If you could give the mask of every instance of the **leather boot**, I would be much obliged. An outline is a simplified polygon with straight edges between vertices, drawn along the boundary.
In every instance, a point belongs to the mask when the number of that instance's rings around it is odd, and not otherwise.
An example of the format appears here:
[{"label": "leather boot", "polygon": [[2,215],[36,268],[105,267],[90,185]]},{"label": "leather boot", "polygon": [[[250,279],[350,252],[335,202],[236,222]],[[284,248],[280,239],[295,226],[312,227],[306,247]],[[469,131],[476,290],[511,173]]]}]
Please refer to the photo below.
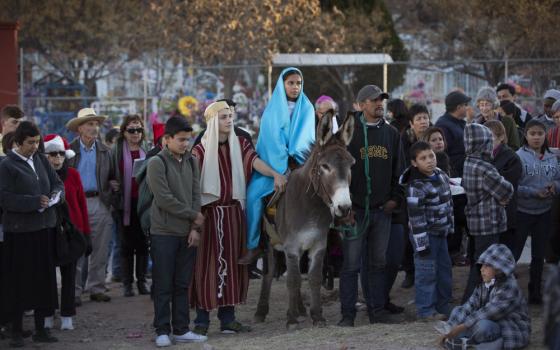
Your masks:
[{"label": "leather boot", "polygon": [[148,257],[147,255],[136,255],[136,271],[137,285],[138,291],[140,295],[149,295],[150,292],[147,286],[146,273],[147,269]]},{"label": "leather boot", "polygon": [[134,258],[133,254],[130,256],[122,257],[121,262],[121,271],[123,283],[123,295],[126,297],[130,297],[134,296],[134,292],[132,286],[134,280],[133,276]]}]

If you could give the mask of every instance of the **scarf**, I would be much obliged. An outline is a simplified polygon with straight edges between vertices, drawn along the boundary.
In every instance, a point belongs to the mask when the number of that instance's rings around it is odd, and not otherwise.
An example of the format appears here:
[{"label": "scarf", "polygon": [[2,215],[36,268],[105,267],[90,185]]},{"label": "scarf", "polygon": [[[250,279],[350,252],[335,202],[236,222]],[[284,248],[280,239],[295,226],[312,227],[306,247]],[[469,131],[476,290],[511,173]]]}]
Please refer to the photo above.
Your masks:
[{"label": "scarf", "polygon": [[[303,81],[301,91],[296,101],[292,113],[289,112],[288,102],[284,85],[284,76],[287,71],[294,70],[302,74],[298,69],[290,67],[283,70],[279,77],[272,95],[262,115],[258,140],[256,147],[256,151],[260,158],[278,173],[283,174],[288,170],[288,157],[293,157],[300,165],[305,162],[306,154],[315,141],[315,112],[313,106],[303,91]],[[248,197],[250,201],[247,207],[248,233],[249,237],[260,237],[260,220],[263,209],[263,203],[262,198],[273,192],[274,188],[274,182],[272,177],[264,176],[256,171],[252,176],[248,189]],[[255,242],[249,242],[250,246]]]},{"label": "scarf", "polygon": [[[122,178],[124,183],[124,209],[123,226],[130,226],[131,202],[131,194],[133,174],[133,163],[131,154],[130,149],[126,140],[123,140],[122,154],[123,158],[123,174]],[[144,149],[140,148],[140,159],[145,159],[145,154]]]},{"label": "scarf", "polygon": [[[205,155],[200,178],[201,184],[201,205],[203,206],[219,200],[221,192],[219,161],[219,124],[218,111],[229,108],[228,104],[223,101],[211,103],[206,109],[204,114],[207,125],[207,129],[201,141],[205,151]],[[232,126],[228,139],[230,153],[233,191],[232,192],[233,199],[238,200],[244,209],[246,197],[246,182],[241,151],[241,146]]]}]

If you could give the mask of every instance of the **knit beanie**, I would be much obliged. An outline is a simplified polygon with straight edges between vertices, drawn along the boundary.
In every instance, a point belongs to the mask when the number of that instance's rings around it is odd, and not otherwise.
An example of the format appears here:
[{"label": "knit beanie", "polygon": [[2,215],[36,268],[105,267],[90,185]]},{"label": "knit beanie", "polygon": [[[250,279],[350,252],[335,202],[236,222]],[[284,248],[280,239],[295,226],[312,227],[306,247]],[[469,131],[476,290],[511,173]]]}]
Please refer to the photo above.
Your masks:
[{"label": "knit beanie", "polygon": [[490,87],[482,87],[478,92],[476,98],[476,100],[477,104],[480,100],[484,100],[488,101],[493,104],[494,107],[497,107],[498,103],[498,101],[496,93],[494,89]]}]

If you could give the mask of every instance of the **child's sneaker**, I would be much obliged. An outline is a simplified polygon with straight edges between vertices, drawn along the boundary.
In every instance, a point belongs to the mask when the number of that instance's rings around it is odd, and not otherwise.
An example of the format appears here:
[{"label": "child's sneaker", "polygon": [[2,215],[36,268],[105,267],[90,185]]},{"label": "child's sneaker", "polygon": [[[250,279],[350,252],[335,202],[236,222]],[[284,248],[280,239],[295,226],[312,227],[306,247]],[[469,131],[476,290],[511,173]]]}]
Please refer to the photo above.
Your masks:
[{"label": "child's sneaker", "polygon": [[233,334],[251,332],[252,328],[237,321],[233,321],[221,327],[221,333],[224,334]]},{"label": "child's sneaker", "polygon": [[53,316],[49,316],[44,318],[44,328],[52,329],[53,327],[54,322],[54,318]]},{"label": "child's sneaker", "polygon": [[167,334],[158,335],[155,341],[157,347],[168,347],[172,345],[172,343],[168,335]]},{"label": "child's sneaker", "polygon": [[189,331],[182,335],[175,335],[174,338],[175,341],[180,343],[184,343],[195,342],[195,343],[208,341],[207,340],[207,336],[200,334],[195,333],[191,331]]},{"label": "child's sneaker", "polygon": [[72,317],[61,317],[61,330],[74,330]]},{"label": "child's sneaker", "polygon": [[208,331],[208,327],[203,326],[199,325],[196,325],[192,332],[199,335],[207,336]]}]

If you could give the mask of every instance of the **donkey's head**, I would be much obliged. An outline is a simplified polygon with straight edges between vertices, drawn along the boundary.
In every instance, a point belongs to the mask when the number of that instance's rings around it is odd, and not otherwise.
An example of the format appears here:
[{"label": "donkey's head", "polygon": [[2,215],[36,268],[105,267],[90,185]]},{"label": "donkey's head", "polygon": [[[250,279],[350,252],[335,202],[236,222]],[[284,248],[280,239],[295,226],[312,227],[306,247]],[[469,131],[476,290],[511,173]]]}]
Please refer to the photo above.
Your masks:
[{"label": "donkey's head", "polygon": [[310,164],[311,166],[309,174],[311,185],[316,193],[330,209],[333,217],[345,217],[350,213],[352,204],[351,201],[349,188],[351,180],[351,168],[355,161],[346,148],[352,138],[354,127],[354,119],[352,115],[348,115],[337,133],[333,135],[332,128],[333,111],[328,111],[321,119],[317,127],[316,144],[310,156]]}]

